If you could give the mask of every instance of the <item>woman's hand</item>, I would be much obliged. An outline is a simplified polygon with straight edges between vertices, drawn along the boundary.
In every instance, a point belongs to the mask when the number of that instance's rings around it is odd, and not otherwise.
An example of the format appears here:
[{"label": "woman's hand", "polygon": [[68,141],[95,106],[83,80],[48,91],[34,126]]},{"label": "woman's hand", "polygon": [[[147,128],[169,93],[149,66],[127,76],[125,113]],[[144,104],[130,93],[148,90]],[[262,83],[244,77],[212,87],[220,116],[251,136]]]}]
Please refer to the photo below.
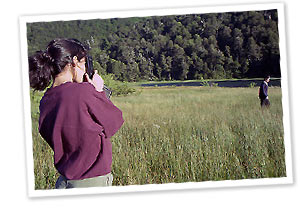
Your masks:
[{"label": "woman's hand", "polygon": [[95,71],[93,78],[91,80],[87,74],[85,74],[85,76],[88,82],[92,84],[94,86],[96,90],[100,92],[103,91],[104,82],[100,75],[97,72],[97,70],[93,70]]}]

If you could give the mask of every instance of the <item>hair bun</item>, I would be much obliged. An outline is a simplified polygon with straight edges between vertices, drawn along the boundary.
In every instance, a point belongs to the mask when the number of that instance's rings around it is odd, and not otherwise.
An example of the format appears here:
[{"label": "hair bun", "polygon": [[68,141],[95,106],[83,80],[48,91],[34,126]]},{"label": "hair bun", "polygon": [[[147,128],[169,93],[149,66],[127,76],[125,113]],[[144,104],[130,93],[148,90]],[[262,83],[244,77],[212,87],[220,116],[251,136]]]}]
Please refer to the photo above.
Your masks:
[{"label": "hair bun", "polygon": [[54,63],[55,61],[56,60],[52,58],[47,52],[43,52],[42,55],[49,63]]},{"label": "hair bun", "polygon": [[43,90],[48,86],[49,86],[54,68],[54,64],[53,60],[49,54],[45,52],[41,51],[38,51],[37,53],[29,57],[29,70],[30,86],[36,90]]}]

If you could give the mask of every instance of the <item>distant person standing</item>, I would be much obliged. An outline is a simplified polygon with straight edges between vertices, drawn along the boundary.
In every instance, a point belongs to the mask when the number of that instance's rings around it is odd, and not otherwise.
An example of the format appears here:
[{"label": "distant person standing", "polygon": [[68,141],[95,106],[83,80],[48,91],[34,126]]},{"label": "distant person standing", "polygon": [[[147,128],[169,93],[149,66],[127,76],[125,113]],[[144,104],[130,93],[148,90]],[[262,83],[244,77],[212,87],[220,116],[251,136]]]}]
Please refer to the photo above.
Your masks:
[{"label": "distant person standing", "polygon": [[261,107],[264,108],[264,107],[268,108],[270,106],[270,102],[268,96],[268,84],[270,80],[270,76],[266,76],[264,79],[264,80],[260,86],[259,91],[259,96],[261,103]]}]

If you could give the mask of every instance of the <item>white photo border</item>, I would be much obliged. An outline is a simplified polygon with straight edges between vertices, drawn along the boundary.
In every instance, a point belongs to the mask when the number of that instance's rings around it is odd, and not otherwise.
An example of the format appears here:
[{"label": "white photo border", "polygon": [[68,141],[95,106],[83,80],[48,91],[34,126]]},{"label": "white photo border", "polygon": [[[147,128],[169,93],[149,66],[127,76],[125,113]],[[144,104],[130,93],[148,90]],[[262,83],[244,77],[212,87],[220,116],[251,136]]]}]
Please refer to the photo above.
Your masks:
[{"label": "white photo border", "polygon": [[[239,5],[200,7],[200,6],[181,8],[145,9],[121,11],[104,11],[97,13],[56,14],[52,15],[45,15],[23,16],[19,17],[20,33],[21,58],[22,64],[22,81],[24,108],[24,113],[26,152],[27,174],[27,191],[29,197],[61,196],[64,195],[80,195],[105,193],[103,194],[130,192],[143,192],[167,190],[176,190],[199,189],[234,187],[255,186],[281,184],[293,184],[291,137],[289,101],[288,78],[286,50],[284,3],[274,3],[272,4],[259,4]],[[237,180],[214,181],[161,184],[138,185],[118,186],[114,186],[102,188],[95,187],[91,188],[60,190],[53,189],[49,190],[35,190],[34,181],[34,171],[32,132],[29,86],[28,63],[27,40],[27,31],[26,24],[36,22],[66,21],[75,20],[103,19],[116,18],[142,17],[155,16],[178,15],[213,13],[253,11],[277,9],[278,13],[278,20],[279,38],[281,77],[283,116],[285,153],[286,173],[286,177],[278,178],[265,178]]]}]

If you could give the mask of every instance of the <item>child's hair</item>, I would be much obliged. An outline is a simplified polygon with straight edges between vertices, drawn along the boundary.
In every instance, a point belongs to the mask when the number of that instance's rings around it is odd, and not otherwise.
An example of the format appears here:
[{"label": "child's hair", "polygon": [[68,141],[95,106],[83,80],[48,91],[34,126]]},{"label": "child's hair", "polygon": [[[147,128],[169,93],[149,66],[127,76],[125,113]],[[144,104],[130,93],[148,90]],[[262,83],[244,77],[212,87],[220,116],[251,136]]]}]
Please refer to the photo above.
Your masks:
[{"label": "child's hair", "polygon": [[29,57],[29,73],[30,85],[33,89],[38,90],[43,90],[50,85],[51,79],[54,79],[56,75],[62,72],[62,71],[67,64],[73,64],[73,57],[77,56],[78,60],[80,60],[87,55],[87,48],[82,45],[78,40],[74,39],[55,39],[50,42],[47,47],[45,51],[37,51],[34,55]]}]

